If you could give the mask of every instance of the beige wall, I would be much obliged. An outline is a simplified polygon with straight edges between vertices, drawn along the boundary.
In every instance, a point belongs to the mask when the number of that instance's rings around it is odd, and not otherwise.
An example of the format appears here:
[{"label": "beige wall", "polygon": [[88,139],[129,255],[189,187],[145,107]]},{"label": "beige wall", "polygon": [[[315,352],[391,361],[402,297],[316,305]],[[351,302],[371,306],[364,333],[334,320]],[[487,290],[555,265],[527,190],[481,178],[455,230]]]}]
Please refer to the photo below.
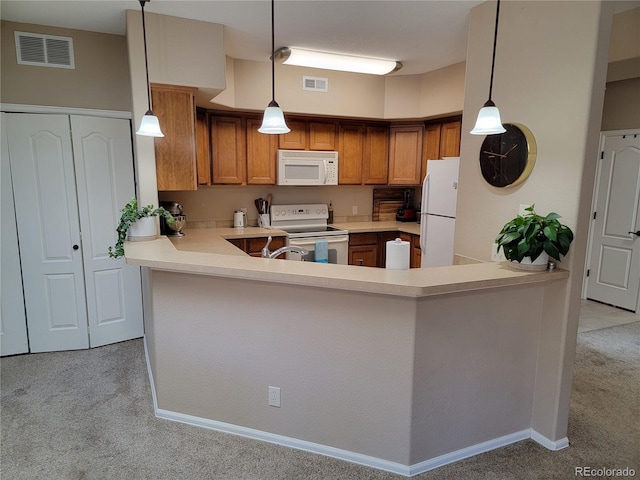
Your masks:
[{"label": "beige wall", "polygon": [[[224,90],[226,81],[223,36],[223,27],[216,24],[155,14],[145,15],[148,45],[149,77],[151,83],[164,83],[199,87],[204,92],[208,92],[209,98]],[[130,63],[131,86],[133,106],[134,129],[138,128],[141,119],[147,110],[147,95],[141,16],[140,10],[128,10],[126,18],[127,35],[126,39]],[[158,204],[154,143],[153,138],[134,136],[139,198],[143,204]]]},{"label": "beige wall", "polygon": [[[6,103],[123,111],[131,111],[131,100],[126,41],[124,36],[99,33],[12,22],[1,21],[1,65],[2,77],[0,95],[0,102]],[[75,69],[68,69],[22,65],[17,65],[14,31],[64,36],[73,38],[73,45],[75,57]]]},{"label": "beige wall", "polygon": [[539,213],[558,212],[576,234],[571,253],[561,267],[571,270],[570,286],[565,300],[556,306],[565,311],[567,326],[558,340],[562,345],[560,406],[558,421],[539,432],[552,439],[566,433],[571,376],[588,230],[606,75],[608,41],[611,25],[611,2],[551,2],[523,1],[503,3],[498,41],[493,98],[500,110],[503,122],[519,122],[530,128],[536,138],[538,153],[536,165],[529,179],[516,188],[499,189],[486,184],[479,170],[478,153],[484,138],[470,135],[477,111],[487,99],[495,9],[493,1],[482,4],[471,11],[467,58],[467,67],[461,152],[461,165],[455,241],[455,253],[484,260],[490,260],[491,244],[504,223],[516,215],[520,204],[535,204]]},{"label": "beige wall", "polygon": [[640,57],[640,7],[614,15],[612,21],[612,29],[609,50],[609,62],[615,62]]},{"label": "beige wall", "polygon": [[640,77],[607,83],[605,94],[605,98],[601,129],[602,131],[632,129],[640,129]]}]

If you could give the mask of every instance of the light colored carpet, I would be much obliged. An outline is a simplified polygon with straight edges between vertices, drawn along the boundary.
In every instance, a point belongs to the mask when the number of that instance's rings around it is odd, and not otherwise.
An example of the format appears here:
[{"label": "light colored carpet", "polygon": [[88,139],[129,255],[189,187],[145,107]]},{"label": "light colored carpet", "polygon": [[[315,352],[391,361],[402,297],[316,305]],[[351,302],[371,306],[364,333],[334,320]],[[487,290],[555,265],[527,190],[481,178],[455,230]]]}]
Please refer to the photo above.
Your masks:
[{"label": "light colored carpet", "polygon": [[[270,479],[400,479],[404,477],[326,457],[240,437],[158,419],[154,416],[141,339],[90,350],[23,355],[1,359],[1,480],[55,479],[68,480],[93,479],[165,479],[169,480],[210,479],[255,480]],[[569,448],[556,452],[549,451],[532,441],[527,440],[413,477],[419,479],[575,479],[574,467],[609,468],[633,468],[640,478],[640,322],[579,334],[569,426]]]}]

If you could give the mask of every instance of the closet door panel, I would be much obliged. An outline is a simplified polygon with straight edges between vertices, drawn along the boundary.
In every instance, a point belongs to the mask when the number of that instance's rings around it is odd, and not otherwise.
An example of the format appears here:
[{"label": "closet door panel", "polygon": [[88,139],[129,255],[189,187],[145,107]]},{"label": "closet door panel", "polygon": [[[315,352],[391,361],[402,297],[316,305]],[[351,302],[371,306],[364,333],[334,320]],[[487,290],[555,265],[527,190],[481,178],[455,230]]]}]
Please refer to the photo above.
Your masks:
[{"label": "closet door panel", "polygon": [[78,349],[89,347],[79,222],[72,150],[68,117],[63,115],[8,114],[6,118],[9,153],[14,194],[30,348],[32,352]]}]

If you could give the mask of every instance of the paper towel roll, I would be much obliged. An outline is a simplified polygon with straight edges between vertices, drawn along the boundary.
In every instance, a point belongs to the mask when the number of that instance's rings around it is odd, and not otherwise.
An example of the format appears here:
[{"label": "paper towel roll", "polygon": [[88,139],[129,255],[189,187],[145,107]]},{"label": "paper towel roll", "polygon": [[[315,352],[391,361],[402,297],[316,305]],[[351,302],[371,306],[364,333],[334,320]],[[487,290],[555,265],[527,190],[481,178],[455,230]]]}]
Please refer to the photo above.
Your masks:
[{"label": "paper towel roll", "polygon": [[390,269],[405,270],[410,268],[410,242],[401,240],[400,238],[397,238],[393,241],[388,241],[386,244],[386,263],[385,268]]}]

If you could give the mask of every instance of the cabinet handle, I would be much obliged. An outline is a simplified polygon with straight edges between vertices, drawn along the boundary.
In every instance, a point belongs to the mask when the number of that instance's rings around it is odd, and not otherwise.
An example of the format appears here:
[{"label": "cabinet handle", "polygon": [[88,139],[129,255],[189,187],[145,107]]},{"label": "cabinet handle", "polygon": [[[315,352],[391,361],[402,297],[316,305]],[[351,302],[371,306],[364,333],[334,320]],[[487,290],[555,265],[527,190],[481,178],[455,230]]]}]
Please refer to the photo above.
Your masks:
[{"label": "cabinet handle", "polygon": [[79,249],[79,245],[76,244],[72,246],[73,250],[77,250]]},{"label": "cabinet handle", "polygon": [[630,231],[630,232],[627,233],[632,234],[638,236],[640,236],[640,230],[639,230],[635,232]]},{"label": "cabinet handle", "polygon": [[358,266],[363,266],[363,264],[364,260],[362,259],[356,259],[356,262],[358,262]]}]

